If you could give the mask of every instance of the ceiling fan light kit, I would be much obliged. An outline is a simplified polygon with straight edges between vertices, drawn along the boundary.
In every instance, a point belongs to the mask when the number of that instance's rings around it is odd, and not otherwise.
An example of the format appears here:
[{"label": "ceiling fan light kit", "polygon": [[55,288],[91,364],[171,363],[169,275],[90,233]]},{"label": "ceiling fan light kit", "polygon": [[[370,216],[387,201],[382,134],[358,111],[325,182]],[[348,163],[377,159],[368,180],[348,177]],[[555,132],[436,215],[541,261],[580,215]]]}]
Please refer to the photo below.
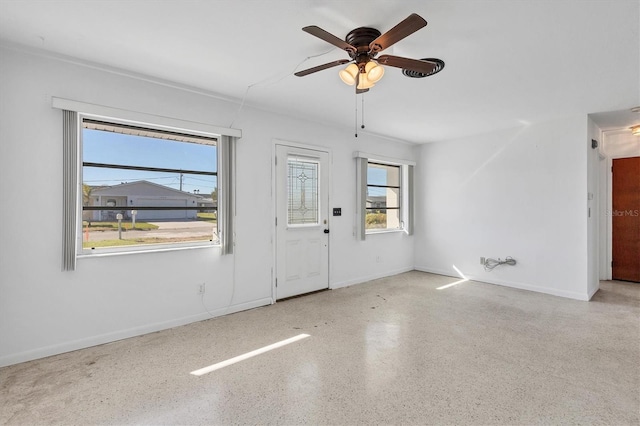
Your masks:
[{"label": "ceiling fan light kit", "polygon": [[374,86],[375,84],[367,78],[366,74],[360,74],[359,77],[358,84],[356,88],[358,90],[367,90]]},{"label": "ceiling fan light kit", "polygon": [[322,70],[349,63],[349,65],[338,73],[341,80],[346,84],[356,86],[356,93],[364,93],[374,86],[383,76],[385,71],[383,65],[394,67],[402,69],[405,75],[413,77],[425,77],[439,72],[444,66],[444,62],[436,58],[422,59],[413,59],[389,55],[376,56],[382,51],[427,25],[426,20],[414,13],[384,34],[374,28],[364,27],[357,28],[349,32],[343,40],[316,26],[303,27],[302,30],[346,51],[351,59],[339,60],[294,73],[297,76],[302,77]]},{"label": "ceiling fan light kit", "polygon": [[381,79],[384,74],[384,68],[373,61],[371,61],[365,64],[365,72],[367,79],[373,83],[377,82]]},{"label": "ceiling fan light kit", "polygon": [[348,85],[354,85],[358,74],[359,70],[356,64],[352,63],[338,73],[343,82]]},{"label": "ceiling fan light kit", "polygon": [[349,64],[347,67],[339,72],[339,76],[344,83],[351,86],[358,82],[357,87],[359,89],[367,89],[374,86],[382,77],[384,74],[384,68],[372,61],[365,64],[364,73],[360,72],[359,67],[354,63]]}]

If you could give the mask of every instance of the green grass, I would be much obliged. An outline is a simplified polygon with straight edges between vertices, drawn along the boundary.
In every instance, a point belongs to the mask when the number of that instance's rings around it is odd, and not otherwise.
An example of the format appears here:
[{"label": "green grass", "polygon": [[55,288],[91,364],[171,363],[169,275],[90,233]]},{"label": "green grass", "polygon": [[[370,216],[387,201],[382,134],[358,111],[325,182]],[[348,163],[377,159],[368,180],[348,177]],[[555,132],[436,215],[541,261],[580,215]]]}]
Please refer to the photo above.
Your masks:
[{"label": "green grass", "polygon": [[[118,230],[118,222],[111,222],[83,221],[83,230],[88,226],[90,231]],[[138,230],[151,230],[158,229],[159,226],[144,222],[136,222],[135,228],[132,227],[132,223],[122,221],[122,230],[129,230],[133,229]]]},{"label": "green grass", "polygon": [[99,241],[83,242],[83,248],[98,248],[111,247],[120,246],[135,245],[139,243],[134,240],[119,240],[107,240]]},{"label": "green grass", "polygon": [[212,223],[216,223],[217,221],[217,214],[214,212],[208,213],[200,212],[198,213],[197,214],[197,218],[199,221],[203,221]]}]

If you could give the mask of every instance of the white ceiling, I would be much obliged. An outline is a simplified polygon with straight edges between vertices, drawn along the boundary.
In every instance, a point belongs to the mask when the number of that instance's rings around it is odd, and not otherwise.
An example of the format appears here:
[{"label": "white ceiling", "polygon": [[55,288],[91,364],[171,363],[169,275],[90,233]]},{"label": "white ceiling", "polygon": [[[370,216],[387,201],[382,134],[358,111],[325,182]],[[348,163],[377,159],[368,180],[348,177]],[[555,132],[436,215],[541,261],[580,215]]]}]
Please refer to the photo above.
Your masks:
[{"label": "white ceiling", "polygon": [[[338,67],[300,78],[292,72],[346,57],[346,53],[300,30],[303,26],[316,25],[342,38],[354,27],[371,26],[385,32],[413,12],[421,14],[430,24],[384,52],[414,58],[437,57],[447,64],[441,73],[422,79],[405,78],[398,69],[388,67],[384,77],[365,97],[365,123],[369,132],[417,143],[450,139],[574,115],[626,110],[640,104],[640,0],[601,0],[401,1],[379,0],[355,1],[296,0],[260,1],[133,0],[121,1],[91,0],[0,0],[0,39],[7,43],[37,48],[202,89],[240,102],[246,94],[245,104],[346,128],[354,128],[355,93],[337,77]],[[620,121],[614,113],[610,122]]]}]

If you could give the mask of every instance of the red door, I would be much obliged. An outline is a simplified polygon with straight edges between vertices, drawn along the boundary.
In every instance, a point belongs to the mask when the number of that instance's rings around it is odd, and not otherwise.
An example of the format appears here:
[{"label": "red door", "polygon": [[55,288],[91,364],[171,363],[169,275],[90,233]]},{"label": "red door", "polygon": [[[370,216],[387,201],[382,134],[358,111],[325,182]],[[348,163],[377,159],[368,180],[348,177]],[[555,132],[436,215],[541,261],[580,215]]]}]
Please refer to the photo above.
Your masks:
[{"label": "red door", "polygon": [[612,249],[613,253],[612,278],[618,280],[640,282],[640,157],[613,159],[612,204]]}]

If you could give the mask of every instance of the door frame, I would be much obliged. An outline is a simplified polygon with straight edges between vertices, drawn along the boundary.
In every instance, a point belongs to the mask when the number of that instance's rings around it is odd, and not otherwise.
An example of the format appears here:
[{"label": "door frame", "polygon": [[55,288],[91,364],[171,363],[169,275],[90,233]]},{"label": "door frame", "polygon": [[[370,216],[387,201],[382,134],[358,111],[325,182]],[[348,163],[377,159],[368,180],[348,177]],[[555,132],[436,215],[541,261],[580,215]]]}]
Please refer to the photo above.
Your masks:
[{"label": "door frame", "polygon": [[599,181],[600,205],[599,244],[598,244],[600,268],[599,269],[599,280],[612,280],[612,270],[611,263],[613,259],[613,219],[612,214],[613,206],[612,202],[613,190],[613,179],[612,172],[613,160],[638,156],[636,152],[608,152],[609,137],[629,133],[628,129],[612,129],[599,132],[602,143],[598,151],[601,167]]},{"label": "door frame", "polygon": [[[276,225],[277,209],[277,201],[276,197],[277,191],[276,149],[277,145],[293,148],[312,150],[326,153],[328,156],[328,182],[327,195],[329,204],[327,207],[327,226],[331,230],[332,222],[331,210],[332,196],[332,176],[333,158],[332,151],[329,147],[290,141],[282,139],[273,139],[271,148],[272,152],[271,159],[271,236],[272,256],[271,279],[271,303],[275,304],[277,295],[276,288],[277,266],[277,229]],[[332,234],[328,233],[327,264],[328,289],[332,289],[331,264],[331,256]]]}]

